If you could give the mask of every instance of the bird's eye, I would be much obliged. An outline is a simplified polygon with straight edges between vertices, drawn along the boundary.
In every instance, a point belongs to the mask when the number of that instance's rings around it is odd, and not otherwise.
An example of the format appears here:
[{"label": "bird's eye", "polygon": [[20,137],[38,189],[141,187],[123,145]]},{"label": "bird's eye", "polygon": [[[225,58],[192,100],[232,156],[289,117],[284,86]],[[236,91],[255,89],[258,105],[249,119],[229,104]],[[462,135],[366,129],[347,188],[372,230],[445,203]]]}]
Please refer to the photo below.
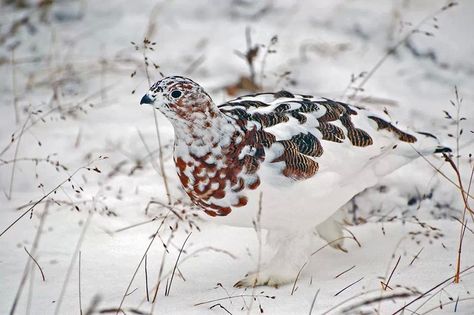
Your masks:
[{"label": "bird's eye", "polygon": [[177,90],[175,90],[171,92],[171,96],[174,98],[178,98],[182,95],[181,91]]}]

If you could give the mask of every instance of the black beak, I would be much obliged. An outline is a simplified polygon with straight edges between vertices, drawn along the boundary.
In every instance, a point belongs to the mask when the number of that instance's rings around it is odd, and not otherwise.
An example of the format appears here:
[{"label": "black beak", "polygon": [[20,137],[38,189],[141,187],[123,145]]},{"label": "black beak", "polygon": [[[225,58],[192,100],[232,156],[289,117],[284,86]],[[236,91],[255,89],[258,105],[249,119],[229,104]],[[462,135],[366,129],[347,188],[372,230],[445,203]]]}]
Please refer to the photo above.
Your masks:
[{"label": "black beak", "polygon": [[140,102],[140,104],[153,104],[153,100],[152,98],[147,95],[149,94],[145,94],[142,98]]}]

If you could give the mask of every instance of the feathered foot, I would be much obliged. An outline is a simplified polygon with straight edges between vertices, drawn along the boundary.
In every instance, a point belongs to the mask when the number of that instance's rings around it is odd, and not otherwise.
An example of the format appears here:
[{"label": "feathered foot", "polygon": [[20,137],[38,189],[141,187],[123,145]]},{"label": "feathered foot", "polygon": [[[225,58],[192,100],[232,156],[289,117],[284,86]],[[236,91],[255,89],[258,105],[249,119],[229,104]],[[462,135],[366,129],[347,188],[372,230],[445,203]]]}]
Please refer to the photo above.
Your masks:
[{"label": "feathered foot", "polygon": [[305,233],[292,233],[285,231],[277,230],[273,230],[268,233],[267,242],[268,244],[277,248],[275,255],[269,261],[264,264],[255,272],[248,273],[244,278],[237,282],[234,286],[240,288],[245,287],[264,286],[264,285],[276,287],[294,282],[301,269],[307,261],[310,255],[311,247],[311,240],[315,237],[311,231],[305,231]]}]

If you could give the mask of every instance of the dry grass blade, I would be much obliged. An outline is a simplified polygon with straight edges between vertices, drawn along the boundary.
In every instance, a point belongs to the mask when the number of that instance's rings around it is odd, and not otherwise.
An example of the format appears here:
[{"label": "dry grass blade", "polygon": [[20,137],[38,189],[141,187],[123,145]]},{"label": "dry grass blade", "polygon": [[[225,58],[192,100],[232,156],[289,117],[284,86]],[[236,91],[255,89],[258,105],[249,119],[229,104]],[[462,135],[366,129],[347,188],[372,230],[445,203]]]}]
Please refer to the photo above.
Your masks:
[{"label": "dry grass blade", "polygon": [[413,258],[409,265],[410,266],[414,263],[417,258],[418,260],[419,255],[420,255],[424,248],[425,247],[422,247]]},{"label": "dry grass blade", "polygon": [[30,113],[25,120],[25,121],[22,126],[21,129],[15,148],[13,161],[10,178],[9,189],[8,193],[6,195],[7,199],[11,201],[13,186],[14,181],[16,166],[17,158],[20,145],[23,134],[24,134],[27,123],[29,122],[31,117],[31,113]]},{"label": "dry grass blade", "polygon": [[81,251],[79,251],[78,271],[78,293],[79,303],[80,315],[83,315],[82,302],[82,297],[81,280]]},{"label": "dry grass blade", "polygon": [[153,107],[153,110],[155,127],[157,138],[159,150],[159,159],[160,163],[159,165],[167,197],[168,201],[168,205],[171,205],[172,203],[170,191],[169,189],[167,177],[164,165],[163,150],[162,142],[161,138],[160,129],[159,131],[157,116],[155,107]]},{"label": "dry grass blade", "polygon": [[455,304],[454,313],[458,312],[457,311],[458,303],[464,301],[470,301],[474,300],[474,297],[469,297],[471,298],[458,298],[454,301],[449,301],[434,307],[433,307],[422,313],[418,313],[421,315],[425,315],[432,312],[436,310],[439,310],[441,306],[442,307],[447,306],[445,305]]},{"label": "dry grass blade", "polygon": [[[424,292],[419,296],[408,303],[393,313],[391,314],[394,315],[398,314],[402,312],[406,309],[406,308],[414,303],[419,300],[423,298],[441,286],[450,281],[454,279],[455,276],[450,277],[435,285],[435,286]],[[462,274],[474,268],[474,265],[467,268],[460,272],[460,274]]]},{"label": "dry grass blade", "polygon": [[[439,169],[430,161],[427,158],[427,157],[422,154],[415,148],[411,145],[412,149],[422,158],[439,174],[449,182],[457,188],[460,189],[462,188],[456,182],[451,179]],[[464,193],[466,193],[466,197],[469,198],[474,199],[474,196],[467,192]]]},{"label": "dry grass blade", "polygon": [[169,213],[168,211],[168,214],[162,220],[152,237],[141,259],[132,276],[131,280],[130,280],[125,292],[123,295],[119,305],[117,309],[116,315],[118,315],[121,310],[126,297],[135,278],[141,265],[144,261],[147,254],[158,234],[166,219]]},{"label": "dry grass blade", "polygon": [[301,273],[306,265],[307,265],[308,262],[309,261],[305,262],[299,270],[296,277],[291,290],[291,294],[289,295],[293,295],[296,290],[297,287],[296,286],[298,280],[301,274]]},{"label": "dry grass blade", "polygon": [[404,292],[402,293],[395,293],[387,295],[377,297],[365,300],[359,303],[349,306],[342,311],[344,313],[350,313],[348,314],[354,313],[354,311],[358,308],[362,306],[366,306],[379,302],[386,300],[400,299],[405,298],[412,296],[412,293]]},{"label": "dry grass blade", "polygon": [[292,287],[291,294],[292,296],[296,289],[297,280],[298,282],[299,277],[303,270],[309,262],[312,257],[320,251],[325,248],[332,245],[333,243],[337,243],[342,240],[345,239],[350,239],[355,241],[360,248],[361,246],[360,242],[356,239],[356,238],[353,233],[349,233],[352,235],[351,237],[345,236],[336,239],[332,241],[327,243],[316,250],[317,251],[312,252],[307,261],[300,268],[294,281]]},{"label": "dry grass blade", "polygon": [[369,70],[360,83],[356,88],[353,95],[350,97],[352,98],[356,95],[358,91],[361,91],[363,87],[374,74],[382,65],[386,61],[389,56],[393,55],[402,44],[406,43],[409,38],[414,34],[420,31],[420,28],[426,23],[431,20],[439,14],[456,5],[456,2],[451,2],[446,5],[425,17],[417,24],[403,37],[393,46],[389,49],[385,55]]},{"label": "dry grass blade", "polygon": [[183,243],[181,247],[173,269],[169,283],[165,291],[165,296],[169,296],[174,277],[178,264],[180,258],[186,244],[186,243],[191,235],[193,233],[189,233]]},{"label": "dry grass blade", "polygon": [[275,296],[271,296],[260,294],[256,295],[250,294],[239,294],[241,295],[226,296],[228,297],[219,298],[201,302],[194,304],[194,306],[198,306],[206,304],[213,303],[225,300],[229,300],[237,298],[242,298],[249,297],[253,299],[259,297],[264,298],[275,299]]},{"label": "dry grass blade", "polygon": [[148,278],[148,274],[147,259],[148,255],[145,255],[145,262],[144,267],[145,277],[145,281],[146,297],[148,303],[150,301],[149,292]]},{"label": "dry grass blade", "polygon": [[233,314],[224,307],[224,306],[219,303],[218,303],[216,304],[215,304],[210,307],[209,308],[209,309],[213,309],[214,307],[218,306],[222,309],[228,314],[232,315]]},{"label": "dry grass blade", "polygon": [[379,289],[374,289],[364,292],[362,292],[344,300],[333,306],[321,314],[321,315],[325,315],[328,314],[337,309],[343,305],[357,298],[371,293],[378,292],[379,292]]},{"label": "dry grass blade", "polygon": [[361,277],[361,278],[353,282],[342,289],[335,294],[334,295],[334,296],[338,296],[339,294],[343,292],[347,289],[356,284],[365,278],[363,277]]},{"label": "dry grass blade", "polygon": [[[30,269],[30,264],[31,260],[29,258],[25,267],[24,272],[17,291],[9,314],[12,315],[14,314],[19,300],[21,296],[24,285],[28,276],[28,272]],[[47,215],[49,204],[45,204],[45,209],[43,213],[40,218],[40,221],[38,229],[34,239],[31,251],[34,255],[35,253],[39,243],[40,238],[44,225],[45,220]]]},{"label": "dry grass blade", "polygon": [[464,188],[463,184],[459,170],[458,165],[455,164],[451,157],[444,153],[443,154],[444,159],[448,162],[455,172],[457,177],[459,188],[464,204],[464,208],[459,241],[458,252],[456,260],[456,270],[454,280],[455,284],[460,282],[461,258],[462,249],[463,241],[464,237],[467,226],[467,222],[465,218],[466,216],[466,209],[470,214],[474,221],[473,211],[470,207],[468,198],[470,191],[474,173],[474,165],[473,165],[470,176],[470,179],[467,192]]},{"label": "dry grass blade", "polygon": [[[444,153],[443,152],[443,156],[445,160],[449,163],[455,172],[457,177],[459,187],[465,207],[471,214],[474,214],[474,211],[470,208],[468,200],[469,192],[464,189],[460,173],[458,168],[454,162],[451,157]],[[473,168],[473,173],[474,171],[474,166]],[[472,175],[471,177],[471,182],[472,180]]]},{"label": "dry grass blade", "polygon": [[356,267],[354,264],[353,266],[341,272],[334,277],[334,279],[335,279],[350,271]]},{"label": "dry grass blade", "polygon": [[60,310],[62,303],[72,271],[72,270],[77,259],[78,254],[86,233],[91,221],[93,215],[92,211],[88,216],[88,217],[84,225],[79,238],[66,274],[60,293],[59,298],[57,299],[55,311],[54,313],[55,315],[60,314]]},{"label": "dry grass blade", "polygon": [[56,192],[59,188],[67,182],[71,180],[74,176],[82,170],[85,169],[93,163],[99,159],[102,159],[102,157],[98,157],[100,158],[94,160],[83,166],[77,169],[69,176],[64,180],[57,185],[46,194],[44,195],[39,199],[35,202],[25,211],[16,219],[0,233],[0,237],[2,236],[27,214],[33,211],[36,206],[42,202],[52,194]]},{"label": "dry grass blade", "polygon": [[384,282],[382,285],[384,290],[388,290],[387,289],[389,286],[389,284],[394,273],[399,264],[401,259],[401,255],[400,255],[396,263],[389,276],[389,277],[385,284]]},{"label": "dry grass blade", "polygon": [[26,253],[27,253],[29,257],[33,260],[36,266],[37,266],[40,271],[42,278],[43,281],[47,281],[45,280],[45,276],[44,273],[41,267],[37,261],[30,253],[26,248],[25,246],[24,249]]},{"label": "dry grass blade", "polygon": [[312,315],[313,310],[315,305],[315,303],[320,291],[320,289],[318,289],[312,301],[309,313],[309,315]]},{"label": "dry grass blade", "polygon": [[153,217],[155,218],[138,223],[134,224],[121,228],[117,229],[111,232],[113,233],[117,233],[121,232],[137,227],[148,224],[155,221],[161,217]]}]

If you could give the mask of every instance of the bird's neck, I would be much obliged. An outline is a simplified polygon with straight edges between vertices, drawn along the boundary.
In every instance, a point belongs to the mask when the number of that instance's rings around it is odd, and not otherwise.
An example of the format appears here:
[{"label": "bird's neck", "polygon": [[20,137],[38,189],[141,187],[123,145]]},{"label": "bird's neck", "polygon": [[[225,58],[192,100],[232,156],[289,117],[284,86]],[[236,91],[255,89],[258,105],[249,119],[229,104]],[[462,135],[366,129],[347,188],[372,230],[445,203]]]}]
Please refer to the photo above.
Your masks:
[{"label": "bird's neck", "polygon": [[192,120],[181,121],[174,123],[175,137],[175,158],[191,156],[196,158],[202,158],[210,154],[215,155],[220,155],[228,151],[229,147],[243,140],[245,133],[228,117],[217,110],[212,113],[196,113]]}]

